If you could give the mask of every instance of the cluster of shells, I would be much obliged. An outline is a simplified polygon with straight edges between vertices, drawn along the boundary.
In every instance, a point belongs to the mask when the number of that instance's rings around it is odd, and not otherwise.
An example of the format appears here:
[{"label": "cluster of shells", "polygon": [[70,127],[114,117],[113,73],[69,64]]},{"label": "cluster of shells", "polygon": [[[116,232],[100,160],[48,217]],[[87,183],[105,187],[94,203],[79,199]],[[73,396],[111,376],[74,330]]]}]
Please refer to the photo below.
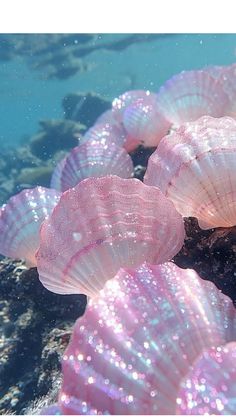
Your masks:
[{"label": "cluster of shells", "polygon": [[[140,90],[126,92],[113,101],[111,109],[102,114],[75,147],[56,167],[51,180],[51,189],[40,187],[25,190],[13,197],[0,210],[0,253],[8,257],[25,259],[28,266],[37,266],[40,281],[52,292],[63,294],[84,294],[90,297],[84,317],[76,322],[71,340],[62,360],[63,382],[57,406],[49,407],[47,414],[223,414],[236,413],[236,312],[230,299],[222,294],[212,283],[202,280],[194,270],[179,268],[170,261],[180,250],[184,242],[185,234],[183,217],[197,217],[200,228],[229,227],[236,225],[236,64],[228,67],[210,67],[205,70],[182,72],[166,82],[157,94]],[[129,153],[141,144],[145,147],[157,147],[148,162],[144,182],[133,178],[133,164]]]}]

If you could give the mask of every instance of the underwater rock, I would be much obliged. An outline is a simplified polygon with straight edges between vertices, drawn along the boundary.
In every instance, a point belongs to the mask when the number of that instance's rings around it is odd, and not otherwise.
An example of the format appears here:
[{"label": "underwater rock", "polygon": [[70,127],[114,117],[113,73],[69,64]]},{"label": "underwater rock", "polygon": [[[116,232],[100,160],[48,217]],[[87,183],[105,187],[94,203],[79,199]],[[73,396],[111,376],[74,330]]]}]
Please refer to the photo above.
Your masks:
[{"label": "underwater rock", "polygon": [[33,136],[30,141],[30,149],[33,154],[39,158],[43,160],[47,160],[51,158],[58,151],[62,149],[69,149],[78,145],[78,137],[79,133],[83,133],[86,128],[84,125],[71,121],[61,120],[55,120],[46,120],[40,121],[40,125],[42,129],[39,133]]},{"label": "underwater rock", "polygon": [[203,279],[212,281],[223,293],[227,295],[236,303],[236,228],[229,229],[215,228],[217,229],[204,230],[200,229],[196,218],[185,218],[185,225],[186,237],[184,245],[181,250],[173,259],[176,264],[182,268],[193,268]]},{"label": "underwater rock", "polygon": [[82,315],[85,309],[86,301],[86,296],[59,296],[46,290],[39,281],[36,269],[28,270],[22,262],[5,259],[0,262],[0,356],[1,360],[0,375],[0,414],[11,412],[17,414],[23,414],[26,407],[34,403],[34,399],[45,397],[54,385],[55,379],[59,379],[60,373],[60,359],[68,342],[72,326],[77,317]]},{"label": "underwater rock", "polygon": [[65,118],[68,119],[80,122],[88,127],[92,126],[100,115],[111,107],[111,102],[105,99],[99,95],[92,92],[84,93],[71,93],[64,97],[62,104],[63,108],[64,108]]},{"label": "underwater rock", "polygon": [[31,168],[26,168],[21,171],[19,175],[16,179],[16,185],[18,185],[18,193],[19,191],[19,185],[23,185],[28,184],[32,186],[42,186],[49,187],[50,183],[51,176],[53,171],[53,167],[45,166],[41,166],[43,167]]},{"label": "underwater rock", "polygon": [[30,34],[19,34],[13,37],[12,34],[0,34],[0,61],[8,61],[17,57],[23,57],[31,70],[40,71],[39,76],[45,79],[57,78],[58,79],[66,79],[77,73],[88,71],[91,65],[84,61],[84,57],[98,50],[105,50],[119,52],[134,44],[137,44],[156,41],[159,37],[173,36],[169,34],[119,34],[118,38],[106,33],[102,38],[100,34],[78,34]]}]

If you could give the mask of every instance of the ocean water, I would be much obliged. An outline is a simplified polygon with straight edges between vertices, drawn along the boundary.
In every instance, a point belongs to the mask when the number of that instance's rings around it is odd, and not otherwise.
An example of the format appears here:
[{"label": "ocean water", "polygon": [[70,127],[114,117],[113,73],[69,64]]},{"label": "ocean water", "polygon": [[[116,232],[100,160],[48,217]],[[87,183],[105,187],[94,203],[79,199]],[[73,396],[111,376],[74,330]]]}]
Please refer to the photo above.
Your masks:
[{"label": "ocean water", "polygon": [[[98,116],[111,105],[113,99],[127,90],[141,89],[156,92],[163,83],[183,70],[203,69],[208,66],[225,66],[236,62],[236,34],[25,34],[1,34],[0,42],[0,206],[24,189],[40,185],[48,187],[55,167],[78,142],[77,130],[84,134]],[[81,288],[76,295],[61,295],[50,291],[40,282],[35,259],[35,241],[27,236],[33,230],[37,241],[39,225],[34,198],[25,210],[21,200],[17,200],[8,206],[9,216],[2,210],[0,220],[0,325],[0,414],[22,414],[39,413],[43,407],[56,403],[61,384],[61,359],[70,338],[73,325],[78,317],[82,316],[86,308],[86,296],[80,294]],[[199,292],[200,298],[196,300],[197,289],[191,289],[191,272],[185,287],[186,297],[176,300],[167,294],[168,302],[157,300],[155,295],[150,292],[148,275],[147,311],[157,304],[163,307],[163,319],[171,322],[170,327],[164,327],[159,348],[159,337],[146,334],[145,341],[139,342],[138,348],[151,348],[166,360],[172,338],[181,364],[185,365],[186,353],[193,346],[195,355],[205,341],[201,335],[200,346],[188,336],[190,322],[186,321],[186,330],[182,331],[184,316],[195,316],[192,327],[197,329],[204,312],[204,321],[208,318],[228,330],[228,339],[236,342],[234,308],[221,317],[217,310],[223,309],[211,293]],[[178,267],[194,269],[200,275],[199,290],[206,279],[212,282],[236,303],[236,257],[235,228],[201,230],[195,217],[183,219],[178,215],[178,220],[186,232],[186,239],[180,251],[171,259]],[[82,226],[76,224],[81,217],[75,216],[76,209],[74,205],[69,217],[61,215],[61,226],[49,234],[50,244],[43,238],[42,261],[49,267],[48,276],[52,284],[61,278],[61,286],[66,288],[71,279],[62,277],[64,272],[69,272],[66,255],[70,257],[69,265],[73,266],[74,256],[69,254],[75,244],[75,255],[84,254],[107,240],[99,237],[94,243],[94,232],[89,226],[97,221],[102,223],[107,215],[97,216]],[[147,166],[148,159],[154,151],[154,147],[145,147],[141,145],[126,155],[128,177],[132,176],[134,163],[134,176],[142,180]],[[134,318],[147,319],[148,325],[153,330],[152,316],[146,316],[142,295],[140,305],[135,293],[135,314],[122,306],[123,298],[119,305],[124,323],[131,312],[130,326]],[[136,233],[125,228],[117,236],[121,237],[121,242],[128,237],[131,249],[127,256],[134,254],[132,247],[133,242],[139,256],[139,242],[149,249],[149,239],[136,240]],[[236,389],[224,384],[221,388],[226,389],[230,410],[235,409]],[[132,223],[136,226],[137,203],[134,211],[125,214],[125,222],[117,223],[122,227]],[[164,234],[163,244],[168,247],[170,240],[166,238],[172,232],[165,213],[159,219],[165,218],[168,222],[168,233],[162,225],[159,235]],[[106,260],[101,260],[95,268],[97,279],[106,272]],[[137,383],[129,379],[127,397],[129,402],[133,400],[133,395],[129,393]],[[82,233],[90,242],[84,246],[85,252],[77,251],[81,243]],[[120,263],[121,256],[115,260],[114,256],[120,245],[111,247],[112,261]],[[65,249],[65,254],[53,246],[61,240]],[[222,404],[227,398],[218,399],[217,408],[228,410]],[[86,269],[93,265],[95,258],[92,251]],[[34,267],[30,269],[20,258],[27,258]],[[111,243],[113,226],[106,224],[106,238],[111,229]],[[179,282],[173,292],[181,296]],[[232,364],[231,376],[236,380],[236,370]],[[85,199],[80,200],[91,205],[85,189]],[[113,306],[110,325],[118,323],[112,319],[115,311]],[[72,279],[77,287],[77,270]],[[59,259],[59,268],[53,276],[52,271],[57,265]],[[9,258],[9,248],[17,259]],[[213,396],[218,391],[213,380]],[[133,345],[131,360],[133,364],[135,350]],[[176,237],[178,228],[176,222],[173,230]],[[156,367],[164,368],[159,358]],[[117,372],[108,377],[111,383]],[[40,200],[46,197],[40,189]],[[48,206],[54,207],[54,196]],[[177,378],[171,380],[171,391]],[[191,304],[196,301],[196,305],[192,313]],[[95,234],[104,230],[100,225]],[[47,412],[59,412],[54,407]],[[131,328],[127,340],[132,338]],[[73,237],[68,246],[63,240],[68,241]],[[88,384],[94,383],[92,375]],[[179,305],[182,314],[175,309]],[[153,398],[147,404],[153,406]],[[154,384],[159,375],[155,373]],[[217,373],[222,373],[222,364]],[[160,387],[166,389],[161,380]],[[172,316],[168,317],[173,305]],[[164,380],[163,369],[160,376]],[[71,227],[72,235],[67,234]],[[56,238],[57,230],[61,236]],[[146,218],[155,218],[155,214]],[[109,248],[106,255],[110,257]]]},{"label": "ocean water", "polygon": [[[147,38],[146,42],[135,41],[135,35],[132,42],[121,50],[100,49],[101,44],[109,44],[130,37],[130,35],[112,34],[96,35],[89,45],[93,45],[92,52],[82,58],[84,64],[89,68],[62,79],[56,77],[50,78],[46,64],[40,66],[40,62],[47,58],[51,53],[52,64],[54,55],[56,67],[58,53],[63,53],[65,65],[71,58],[71,45],[79,48],[81,44],[78,35],[71,35],[69,43],[62,37],[58,42],[56,52],[54,44],[50,42],[54,35],[47,35],[43,42],[49,45],[46,51],[37,56],[37,50],[44,35],[33,35],[27,34],[24,39],[26,47],[18,51],[16,47],[23,35],[0,35],[0,137],[1,145],[9,147],[19,145],[37,132],[39,119],[63,118],[62,99],[67,93],[92,91],[110,99],[129,89],[149,89],[155,91],[168,79],[175,74],[183,70],[198,69],[208,65],[228,65],[235,61],[236,34],[162,34]],[[4,59],[9,42],[13,51],[9,60]]]}]

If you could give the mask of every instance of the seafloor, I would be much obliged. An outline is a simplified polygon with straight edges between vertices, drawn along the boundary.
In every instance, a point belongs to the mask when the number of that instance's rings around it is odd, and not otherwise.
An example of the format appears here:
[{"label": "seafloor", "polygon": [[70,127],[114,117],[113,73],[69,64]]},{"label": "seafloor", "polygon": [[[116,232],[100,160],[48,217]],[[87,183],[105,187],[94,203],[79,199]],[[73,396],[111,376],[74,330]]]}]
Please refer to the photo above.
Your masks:
[{"label": "seafloor", "polygon": [[[42,407],[56,401],[58,391],[61,381],[60,360],[69,340],[72,327],[76,319],[84,313],[87,298],[83,295],[61,296],[50,292],[39,282],[36,268],[27,269],[23,262],[4,258],[0,263],[0,326],[1,330],[0,345],[0,414],[26,414],[39,412]],[[64,99],[65,119],[42,121],[39,132],[33,136],[27,144],[13,150],[2,150],[0,154],[0,204],[4,203],[10,196],[25,188],[38,185],[49,186],[50,178],[56,163],[65,155],[66,151],[77,144],[78,130],[81,134],[93,124],[97,117],[112,105],[108,101],[92,93],[88,93],[84,101],[84,94],[76,93]],[[215,229],[204,231],[199,228],[196,219],[185,219],[186,239],[183,248],[173,260],[182,268],[194,268],[204,280],[209,280],[215,283],[219,289],[236,301],[236,257],[236,229]],[[132,155],[135,168],[135,177],[142,179],[145,172],[148,158],[155,149],[146,149],[139,147]],[[81,107],[81,97],[83,97],[83,103]]]}]

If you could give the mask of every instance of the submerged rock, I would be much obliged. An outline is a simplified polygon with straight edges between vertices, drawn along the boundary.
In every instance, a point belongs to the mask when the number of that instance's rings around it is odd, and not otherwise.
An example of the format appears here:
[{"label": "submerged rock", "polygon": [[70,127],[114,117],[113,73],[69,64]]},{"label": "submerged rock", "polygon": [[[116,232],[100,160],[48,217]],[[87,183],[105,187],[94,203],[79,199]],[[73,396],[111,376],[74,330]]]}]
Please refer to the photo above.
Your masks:
[{"label": "submerged rock", "polygon": [[111,102],[107,100],[99,95],[92,92],[86,93],[72,93],[65,96],[62,103],[63,109],[64,107],[65,118],[68,119],[80,122],[88,127],[90,127],[94,124],[96,120],[102,113],[111,108]]},{"label": "submerged rock", "polygon": [[19,186],[23,185],[23,190],[25,187],[25,185],[29,185],[28,187],[38,186],[42,186],[49,187],[51,177],[54,167],[46,166],[40,166],[42,167],[32,168],[26,168],[21,171],[19,175],[16,179],[17,191],[19,192],[20,189]]},{"label": "submerged rock", "polygon": [[70,337],[71,329],[77,317],[81,316],[84,312],[86,304],[86,297],[82,295],[64,296],[54,294],[45,289],[39,281],[36,269],[27,269],[23,262],[5,259],[0,262],[0,330],[1,334],[0,345],[0,356],[1,360],[0,373],[0,414],[11,412],[18,414],[23,414],[25,409],[36,400],[43,398],[51,391],[56,381],[60,380],[60,359]]},{"label": "submerged rock", "polygon": [[60,150],[67,150],[74,147],[78,145],[78,140],[79,134],[84,132],[87,128],[83,125],[73,121],[61,120],[45,120],[40,122],[41,130],[40,132],[32,137],[29,144],[31,152],[40,159],[45,160],[52,158],[55,153]]}]

